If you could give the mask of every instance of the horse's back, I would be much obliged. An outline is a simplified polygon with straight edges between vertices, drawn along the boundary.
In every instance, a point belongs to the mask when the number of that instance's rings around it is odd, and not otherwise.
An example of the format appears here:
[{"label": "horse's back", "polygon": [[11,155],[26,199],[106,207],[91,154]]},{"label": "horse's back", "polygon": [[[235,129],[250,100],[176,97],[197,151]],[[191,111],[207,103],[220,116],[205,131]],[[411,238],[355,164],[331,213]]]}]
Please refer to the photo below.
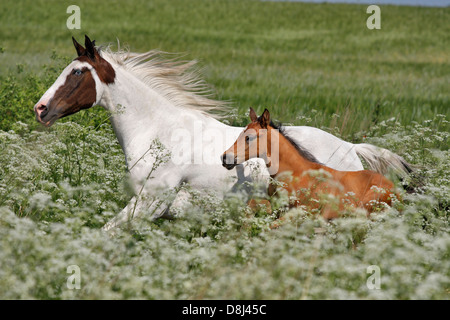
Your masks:
[{"label": "horse's back", "polygon": [[286,126],[285,129],[287,134],[298,144],[315,156],[318,161],[327,166],[336,170],[355,171],[362,170],[364,169],[360,159],[355,150],[354,145],[320,129],[314,127],[304,126]]}]

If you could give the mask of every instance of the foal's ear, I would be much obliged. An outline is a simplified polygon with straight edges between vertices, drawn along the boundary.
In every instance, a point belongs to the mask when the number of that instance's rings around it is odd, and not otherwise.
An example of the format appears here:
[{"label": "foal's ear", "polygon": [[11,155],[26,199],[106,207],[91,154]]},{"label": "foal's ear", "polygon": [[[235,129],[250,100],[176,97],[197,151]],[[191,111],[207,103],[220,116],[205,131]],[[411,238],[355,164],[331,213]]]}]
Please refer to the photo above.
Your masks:
[{"label": "foal's ear", "polygon": [[254,109],[250,107],[250,113],[249,113],[251,121],[254,122],[256,122],[258,119],[256,112],[253,110]]},{"label": "foal's ear", "polygon": [[96,56],[98,53],[95,47],[95,40],[93,41],[91,41],[89,37],[86,34],[85,36],[85,40],[86,54],[90,59],[95,60]]},{"label": "foal's ear", "polygon": [[83,46],[78,43],[72,35],[72,37],[73,43],[77,52],[78,56],[81,56],[85,54],[86,50]]},{"label": "foal's ear", "polygon": [[270,123],[270,114],[268,110],[266,108],[263,113],[259,119],[260,125],[264,128],[266,128]]}]

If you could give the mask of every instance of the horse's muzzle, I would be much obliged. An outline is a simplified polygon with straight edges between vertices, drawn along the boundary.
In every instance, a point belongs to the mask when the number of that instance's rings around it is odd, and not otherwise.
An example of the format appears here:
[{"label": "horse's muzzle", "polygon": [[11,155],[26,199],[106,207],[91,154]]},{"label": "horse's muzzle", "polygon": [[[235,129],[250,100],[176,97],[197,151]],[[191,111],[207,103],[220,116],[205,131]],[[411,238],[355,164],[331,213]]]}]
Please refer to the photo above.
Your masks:
[{"label": "horse's muzzle", "polygon": [[35,107],[35,111],[36,115],[40,118],[43,118],[47,115],[48,111],[48,107],[44,104],[40,104]]},{"label": "horse's muzzle", "polygon": [[39,103],[35,105],[34,110],[36,118],[37,121],[42,124],[48,127],[52,125],[56,120],[59,117],[52,112],[50,112],[50,108],[49,108],[48,104]]},{"label": "horse's muzzle", "polygon": [[223,167],[224,167],[229,170],[233,169],[237,164],[237,160],[235,156],[224,153],[221,158]]}]

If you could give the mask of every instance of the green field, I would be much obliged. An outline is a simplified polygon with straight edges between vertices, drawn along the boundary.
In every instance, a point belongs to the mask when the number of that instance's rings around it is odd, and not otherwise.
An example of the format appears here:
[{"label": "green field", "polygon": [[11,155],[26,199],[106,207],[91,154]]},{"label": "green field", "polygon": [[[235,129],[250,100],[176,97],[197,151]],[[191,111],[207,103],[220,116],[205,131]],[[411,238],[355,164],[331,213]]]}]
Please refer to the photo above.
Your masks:
[{"label": "green field", "polygon": [[[2,1],[1,24],[1,46],[3,50],[0,65],[3,74],[19,65],[26,71],[40,71],[43,64],[52,64],[51,56],[53,52],[63,56],[74,57],[75,52],[71,42],[72,34],[82,40],[85,33],[101,44],[115,43],[117,39],[134,51],[141,52],[156,48],[169,52],[186,53],[186,58],[199,60],[204,68],[205,78],[214,88],[218,98],[232,101],[241,114],[251,106],[261,111],[266,107],[271,107],[282,122],[295,122],[297,116],[311,117],[311,110],[318,110],[320,115],[312,125],[336,126],[346,135],[350,135],[375,123],[394,116],[405,123],[433,117],[437,113],[449,115],[450,31],[450,11],[446,8],[425,8],[386,6],[382,8],[382,30],[367,30],[365,6],[324,4],[278,3],[251,1],[134,1],[125,4],[121,1],[77,2],[81,10],[81,30],[67,30],[67,3],[60,1]],[[333,122],[329,117],[335,113],[342,117]]]},{"label": "green field", "polygon": [[[381,31],[366,28],[366,5],[314,4],[253,1],[138,1],[76,1],[81,10],[81,30],[68,30],[66,26],[68,1],[4,1],[0,8],[0,298],[69,299],[135,298],[164,299],[450,299],[450,237],[449,214],[450,175],[449,132],[450,96],[450,8],[381,6]],[[425,182],[421,194],[405,195],[405,210],[390,209],[367,220],[362,212],[350,213],[330,223],[301,210],[290,210],[291,223],[273,231],[267,228],[276,217],[262,214],[249,214],[242,199],[215,200],[205,195],[196,195],[191,206],[176,220],[151,223],[144,220],[125,227],[112,236],[101,232],[100,227],[122,208],[131,197],[127,192],[124,157],[102,108],[93,108],[62,120],[50,129],[43,129],[34,119],[33,106],[75,55],[71,35],[82,41],[85,33],[100,44],[120,43],[137,52],[156,49],[183,54],[183,59],[198,59],[204,78],[218,99],[230,101],[235,111],[227,121],[238,126],[248,122],[245,114],[251,106],[259,113],[267,107],[276,119],[288,124],[317,126],[353,142],[369,142],[396,152],[415,165]],[[82,276],[81,290],[70,290],[66,284],[69,265],[79,265]],[[381,290],[367,288],[367,266],[378,265],[381,271]]]}]

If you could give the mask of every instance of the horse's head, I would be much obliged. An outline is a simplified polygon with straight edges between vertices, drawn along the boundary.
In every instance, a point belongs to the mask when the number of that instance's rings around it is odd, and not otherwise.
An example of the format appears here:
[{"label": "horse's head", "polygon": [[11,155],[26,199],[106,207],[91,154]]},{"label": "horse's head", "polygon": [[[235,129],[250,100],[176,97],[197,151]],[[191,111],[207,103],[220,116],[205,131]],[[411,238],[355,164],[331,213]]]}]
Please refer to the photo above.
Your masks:
[{"label": "horse's head", "polygon": [[89,108],[97,104],[102,97],[104,85],[113,84],[115,77],[115,72],[111,65],[106,60],[101,57],[94,44],[95,41],[91,41],[89,37],[85,36],[85,48],[81,45],[72,37],[78,56],[64,70],[54,83],[34,106],[34,111],[38,122],[48,127],[52,125],[57,119],[73,114],[83,109]]},{"label": "horse's head", "polygon": [[229,170],[242,163],[252,158],[262,158],[267,161],[270,157],[270,119],[270,114],[267,108],[259,118],[251,107],[250,109],[250,115],[251,123],[246,126],[244,130],[239,136],[236,141],[228,150],[224,152],[221,158],[223,166]]}]

